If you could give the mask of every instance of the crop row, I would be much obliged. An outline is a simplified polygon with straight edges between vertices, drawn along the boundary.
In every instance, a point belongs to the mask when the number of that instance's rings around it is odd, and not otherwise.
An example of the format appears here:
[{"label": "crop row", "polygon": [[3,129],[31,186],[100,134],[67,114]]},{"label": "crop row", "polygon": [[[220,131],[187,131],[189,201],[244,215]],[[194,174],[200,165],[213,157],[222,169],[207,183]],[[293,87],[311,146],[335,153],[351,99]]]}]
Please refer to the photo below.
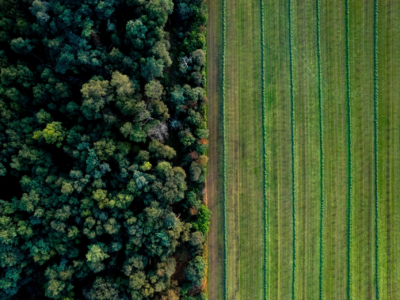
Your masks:
[{"label": "crop row", "polygon": [[345,40],[346,62],[346,91],[347,113],[347,120],[348,128],[347,126],[348,148],[348,186],[347,209],[347,238],[348,242],[347,257],[347,299],[351,299],[351,239],[352,225],[351,218],[352,208],[351,204],[352,190],[352,163],[351,140],[351,126],[352,122],[351,113],[350,94],[351,90],[350,81],[349,51],[349,0],[345,0]]},{"label": "crop row", "polygon": [[261,20],[261,72],[262,94],[262,124],[263,146],[263,177],[264,213],[263,219],[264,223],[264,299],[267,300],[268,298],[268,247],[267,243],[268,239],[268,214],[267,191],[268,187],[267,178],[267,162],[266,145],[267,141],[266,136],[266,124],[267,120],[266,115],[265,83],[265,58],[264,25],[265,27],[264,18],[264,0],[260,0]]},{"label": "crop row", "polygon": [[293,73],[293,64],[292,41],[292,5],[291,0],[288,0],[288,4],[289,22],[288,21],[289,29],[289,45],[290,67],[290,93],[291,113],[290,117],[291,121],[291,159],[292,181],[292,208],[293,230],[293,257],[292,280],[292,299],[295,299],[295,281],[296,259],[296,230],[295,207],[295,165],[294,161],[295,161],[294,128],[294,102]]},{"label": "crop row", "polygon": [[320,249],[319,284],[319,299],[323,298],[322,294],[323,278],[323,252],[323,239],[324,225],[323,227],[324,215],[325,202],[324,195],[324,164],[323,141],[323,120],[322,97],[321,58],[320,39],[320,0],[316,0],[316,17],[317,49],[317,54],[318,76],[318,90],[319,112],[320,117],[319,120],[320,144],[320,190],[321,196],[320,219]]},{"label": "crop row", "polygon": [[223,259],[224,263],[223,286],[224,296],[224,300],[228,300],[227,283],[227,236],[227,232],[226,199],[226,141],[225,118],[225,96],[226,98],[225,89],[225,71],[226,49],[226,0],[222,0],[222,10],[223,15],[222,22],[222,78],[221,83],[222,101],[222,130],[223,148],[222,161],[223,167],[223,204],[223,223],[224,255]]},{"label": "crop row", "polygon": [[378,74],[378,0],[374,0],[374,35],[373,33],[374,41],[374,52],[373,56],[374,64],[374,71],[373,75],[374,85],[374,162],[375,184],[375,263],[376,299],[379,300],[379,282],[378,259],[379,250],[378,245],[379,245],[378,224],[378,162],[378,122],[377,118],[378,114],[378,85],[379,81]]}]

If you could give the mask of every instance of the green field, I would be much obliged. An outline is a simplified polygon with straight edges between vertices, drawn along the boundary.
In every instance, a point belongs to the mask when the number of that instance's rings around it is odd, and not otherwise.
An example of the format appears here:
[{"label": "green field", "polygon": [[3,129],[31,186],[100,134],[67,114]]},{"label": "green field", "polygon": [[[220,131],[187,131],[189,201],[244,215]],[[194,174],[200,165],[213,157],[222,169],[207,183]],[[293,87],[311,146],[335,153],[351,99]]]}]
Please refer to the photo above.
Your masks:
[{"label": "green field", "polygon": [[219,0],[209,2],[208,51],[208,81],[210,144],[210,164],[207,190],[209,203],[213,213],[209,244],[209,299],[400,299],[400,15],[400,2],[387,0],[346,1],[302,0]]}]

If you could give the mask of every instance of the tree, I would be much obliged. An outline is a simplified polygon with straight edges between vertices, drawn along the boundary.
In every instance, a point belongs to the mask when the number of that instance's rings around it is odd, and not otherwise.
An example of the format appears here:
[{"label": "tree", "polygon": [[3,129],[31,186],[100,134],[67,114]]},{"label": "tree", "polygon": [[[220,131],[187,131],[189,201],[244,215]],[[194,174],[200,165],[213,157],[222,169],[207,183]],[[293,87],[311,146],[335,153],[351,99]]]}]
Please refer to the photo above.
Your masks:
[{"label": "tree", "polygon": [[205,64],[206,60],[206,56],[204,51],[202,49],[198,49],[194,51],[193,50],[192,55],[193,59],[196,65],[196,70],[200,70]]},{"label": "tree", "polygon": [[163,73],[164,64],[162,59],[160,59],[156,60],[155,58],[151,57],[143,61],[142,65],[141,66],[141,74],[144,79],[148,82],[153,79],[158,77],[162,77]]},{"label": "tree", "polygon": [[33,0],[32,6],[29,8],[32,13],[32,14],[36,16],[37,20],[40,25],[44,25],[50,18],[50,17],[47,13],[47,11],[49,7],[50,6],[48,2],[44,1],[35,0],[34,2]]},{"label": "tree", "polygon": [[166,158],[170,160],[171,159],[176,155],[176,151],[172,148],[166,145],[164,145],[158,141],[156,140],[152,140],[149,145],[149,152],[156,158]]},{"label": "tree", "polygon": [[104,269],[104,265],[102,262],[110,256],[107,253],[108,249],[103,243],[99,243],[97,244],[93,244],[87,247],[90,249],[86,255],[87,260],[89,263],[90,268],[96,273],[101,271]]},{"label": "tree", "polygon": [[191,133],[190,130],[186,129],[184,130],[179,132],[179,134],[180,140],[185,147],[189,147],[191,145],[195,142],[195,139]]},{"label": "tree", "polygon": [[164,64],[166,67],[170,67],[172,65],[172,61],[169,54],[168,50],[170,47],[170,45],[168,41],[167,40],[163,40],[155,43],[155,44],[151,51],[157,57],[163,60]]},{"label": "tree", "polygon": [[[0,299],[23,298],[28,292],[32,297],[69,300],[81,298],[90,299],[179,299],[182,284],[170,280],[176,271],[175,252],[179,246],[194,249],[193,254],[202,256],[202,232],[199,216],[204,168],[207,160],[204,154],[207,137],[204,114],[205,106],[202,55],[193,52],[203,47],[206,17],[204,1],[142,0],[67,1],[9,0],[0,2],[0,168],[1,182],[10,186],[0,197],[0,217]],[[177,11],[180,3],[186,3],[192,17],[182,20]],[[202,170],[198,181],[193,182],[190,167],[193,161]],[[185,65],[185,76],[179,71],[179,65]],[[190,208],[197,210],[195,214],[187,214]]]},{"label": "tree", "polygon": [[143,23],[141,19],[136,19],[138,20],[133,20],[129,21],[126,25],[126,43],[131,44],[137,49],[143,49],[144,45],[144,41],[146,38],[146,33],[148,30],[146,26]]},{"label": "tree", "polygon": [[191,260],[188,266],[185,271],[186,278],[195,286],[197,287],[201,286],[205,275],[205,271],[206,263],[203,257],[201,256],[197,256],[192,260]]},{"label": "tree", "polygon": [[163,87],[160,83],[160,82],[155,80],[151,80],[145,87],[145,95],[149,98],[153,100],[160,100],[161,97],[163,93]]},{"label": "tree", "polygon": [[208,208],[208,207],[202,204],[199,209],[197,216],[197,221],[192,225],[194,225],[194,229],[199,230],[205,234],[207,234],[209,230],[210,223],[211,217],[211,212]]},{"label": "tree", "polygon": [[204,243],[205,239],[204,235],[203,234],[201,231],[197,231],[193,233],[192,233],[189,241],[190,245],[191,245],[195,247],[199,247]]},{"label": "tree", "polygon": [[83,101],[81,108],[82,112],[88,120],[96,119],[101,118],[100,112],[104,107],[108,101],[112,100],[112,96],[108,94],[109,90],[109,82],[105,80],[100,80],[95,77],[87,83],[83,85],[81,90]]},{"label": "tree", "polygon": [[177,9],[177,11],[182,20],[188,19],[192,14],[192,7],[189,5],[185,3],[179,3]]},{"label": "tree", "polygon": [[129,137],[130,140],[136,142],[145,142],[147,136],[145,132],[142,129],[140,125],[141,124],[133,124],[129,122],[126,122],[120,129],[121,133],[126,137]]},{"label": "tree", "polygon": [[84,291],[84,296],[89,300],[118,300],[120,299],[119,294],[119,289],[118,284],[114,283],[111,279],[107,279],[102,277],[96,277],[96,278],[90,290],[88,291]]},{"label": "tree", "polygon": [[29,54],[33,48],[30,44],[30,40],[28,39],[24,39],[20,37],[16,39],[13,39],[11,42],[11,49],[15,52],[21,54]]},{"label": "tree", "polygon": [[60,143],[64,140],[65,136],[65,131],[62,126],[62,122],[54,122],[47,124],[46,128],[42,131],[36,131],[33,136],[33,139],[39,139],[44,138],[47,144],[56,144],[57,147],[61,147],[62,143]]}]

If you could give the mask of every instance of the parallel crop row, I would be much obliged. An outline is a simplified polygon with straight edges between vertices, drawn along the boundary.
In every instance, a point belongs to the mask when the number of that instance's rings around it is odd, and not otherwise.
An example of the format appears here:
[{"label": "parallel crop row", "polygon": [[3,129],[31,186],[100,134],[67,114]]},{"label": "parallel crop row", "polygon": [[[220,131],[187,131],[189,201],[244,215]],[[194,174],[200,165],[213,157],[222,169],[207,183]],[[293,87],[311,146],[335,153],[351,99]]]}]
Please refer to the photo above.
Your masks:
[{"label": "parallel crop row", "polygon": [[352,162],[351,139],[351,126],[352,122],[351,113],[350,94],[351,90],[350,81],[349,51],[349,0],[345,0],[345,36],[346,64],[346,91],[347,113],[347,120],[348,154],[348,187],[347,210],[347,238],[348,242],[347,257],[347,299],[351,299],[351,240],[352,224],[351,220],[352,208],[351,204],[352,192]]},{"label": "parallel crop row", "polygon": [[376,299],[379,300],[379,282],[378,259],[379,248],[378,221],[378,158],[378,99],[378,85],[379,81],[378,74],[378,0],[374,0],[374,55],[374,71],[373,75],[374,85],[374,162],[375,184],[375,263]]},{"label": "parallel crop row", "polygon": [[264,222],[264,299],[267,300],[268,298],[268,247],[267,243],[268,239],[268,214],[267,191],[268,187],[267,178],[267,162],[266,145],[267,141],[266,136],[266,121],[267,123],[266,114],[265,83],[265,57],[264,26],[264,0],[260,0],[261,18],[261,71],[262,93],[262,124],[263,146],[263,180],[264,210],[264,214],[263,218]]},{"label": "parallel crop row", "polygon": [[319,281],[319,299],[323,298],[322,294],[323,278],[323,249],[324,213],[325,204],[324,193],[324,164],[323,141],[323,120],[322,97],[321,58],[320,39],[320,0],[316,0],[317,26],[317,53],[318,75],[318,87],[319,109],[320,118],[319,121],[320,143],[320,189],[321,197],[320,220],[320,258]]},{"label": "parallel crop row", "polygon": [[296,226],[295,211],[295,172],[294,163],[295,159],[294,155],[295,151],[294,138],[294,103],[293,98],[294,100],[293,77],[293,64],[292,41],[292,5],[291,0],[288,0],[289,22],[289,45],[290,67],[290,93],[291,113],[290,117],[291,121],[291,158],[292,180],[292,202],[293,236],[293,257],[292,280],[292,299],[295,299],[295,280],[296,258],[296,229],[295,224]]},{"label": "parallel crop row", "polygon": [[223,14],[222,23],[222,84],[221,88],[222,96],[222,124],[223,152],[222,156],[223,164],[223,228],[224,250],[224,277],[223,281],[224,287],[223,286],[224,294],[224,300],[228,300],[227,285],[227,231],[226,200],[226,147],[225,114],[225,75],[226,45],[226,0],[223,0],[222,5]]}]

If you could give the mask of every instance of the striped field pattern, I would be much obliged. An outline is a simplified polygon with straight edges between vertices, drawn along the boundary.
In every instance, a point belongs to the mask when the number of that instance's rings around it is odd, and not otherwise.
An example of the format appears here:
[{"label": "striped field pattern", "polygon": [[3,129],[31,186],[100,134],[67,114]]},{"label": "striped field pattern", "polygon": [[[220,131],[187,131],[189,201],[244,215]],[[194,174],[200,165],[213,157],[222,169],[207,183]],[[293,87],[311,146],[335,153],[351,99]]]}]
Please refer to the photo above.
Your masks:
[{"label": "striped field pattern", "polygon": [[315,0],[208,0],[209,15],[208,38],[208,79],[210,146],[210,164],[207,185],[208,201],[213,213],[209,241],[209,261],[208,290],[210,299],[265,299],[400,299],[400,1],[382,0],[351,0],[337,1]]}]

